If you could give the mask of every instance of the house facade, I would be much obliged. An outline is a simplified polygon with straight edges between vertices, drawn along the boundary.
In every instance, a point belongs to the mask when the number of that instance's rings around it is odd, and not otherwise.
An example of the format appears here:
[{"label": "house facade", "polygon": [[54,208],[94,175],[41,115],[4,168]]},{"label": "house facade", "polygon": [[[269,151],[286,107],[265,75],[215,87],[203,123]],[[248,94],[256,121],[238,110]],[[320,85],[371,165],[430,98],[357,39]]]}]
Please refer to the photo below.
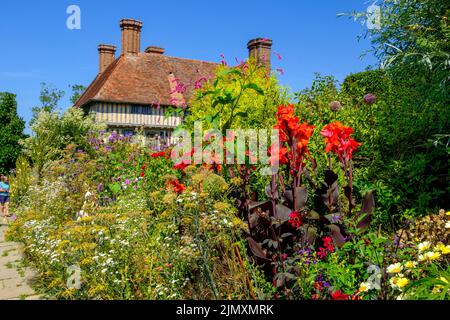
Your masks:
[{"label": "house facade", "polygon": [[[95,119],[106,123],[109,131],[114,131],[124,134],[131,134],[140,129],[149,138],[168,143],[173,142],[172,137],[173,130],[182,123],[181,117],[176,115],[166,117],[166,113],[169,108],[188,108],[187,104],[195,86],[200,81],[212,78],[217,67],[217,63],[166,56],[162,47],[149,46],[141,53],[141,38],[142,22],[131,19],[122,19],[120,23],[121,33],[121,54],[116,58],[116,46],[102,44],[98,46],[99,58],[99,73],[76,103],[75,107],[83,108],[86,112],[95,114]],[[270,69],[270,60],[271,40],[258,38],[248,42],[249,55],[258,59]]]}]

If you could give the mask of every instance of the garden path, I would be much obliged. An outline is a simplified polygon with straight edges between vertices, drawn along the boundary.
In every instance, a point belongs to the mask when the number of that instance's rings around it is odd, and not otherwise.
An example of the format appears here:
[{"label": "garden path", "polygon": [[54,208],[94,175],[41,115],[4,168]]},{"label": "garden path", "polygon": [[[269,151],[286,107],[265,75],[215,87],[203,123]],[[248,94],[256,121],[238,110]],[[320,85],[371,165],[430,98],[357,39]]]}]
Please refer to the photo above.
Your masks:
[{"label": "garden path", "polygon": [[13,242],[7,242],[5,239],[5,233],[7,229],[7,225],[0,225],[0,300],[39,300],[40,298],[34,291],[31,286],[32,281],[36,275],[34,271],[26,267],[23,267],[21,263],[23,257],[21,244]]}]

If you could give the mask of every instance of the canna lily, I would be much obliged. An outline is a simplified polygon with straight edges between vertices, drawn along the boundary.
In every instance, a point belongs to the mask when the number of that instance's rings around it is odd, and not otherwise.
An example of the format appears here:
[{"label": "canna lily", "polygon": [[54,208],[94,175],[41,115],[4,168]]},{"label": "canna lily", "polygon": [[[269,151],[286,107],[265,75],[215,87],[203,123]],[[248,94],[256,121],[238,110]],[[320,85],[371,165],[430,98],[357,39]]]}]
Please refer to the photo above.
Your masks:
[{"label": "canna lily", "polygon": [[354,150],[355,152],[362,144],[356,141],[349,136],[354,132],[352,128],[344,126],[338,121],[326,125],[320,133],[325,137],[326,146],[325,150],[327,153],[331,151],[337,155],[341,161],[347,162],[352,158]]},{"label": "canna lily", "polygon": [[299,118],[294,115],[294,106],[292,105],[285,106],[280,105],[276,114],[277,120],[277,124],[273,127],[279,130],[280,136],[280,145],[279,164],[285,164],[291,161],[291,165],[295,171],[300,171],[305,155],[309,155],[308,144],[311,136],[314,130],[314,126],[311,126],[306,123],[300,123]]},{"label": "canna lily", "polygon": [[177,180],[168,180],[167,183],[167,190],[172,190],[176,192],[176,193],[180,193],[184,192],[185,188],[184,184],[182,184]]}]

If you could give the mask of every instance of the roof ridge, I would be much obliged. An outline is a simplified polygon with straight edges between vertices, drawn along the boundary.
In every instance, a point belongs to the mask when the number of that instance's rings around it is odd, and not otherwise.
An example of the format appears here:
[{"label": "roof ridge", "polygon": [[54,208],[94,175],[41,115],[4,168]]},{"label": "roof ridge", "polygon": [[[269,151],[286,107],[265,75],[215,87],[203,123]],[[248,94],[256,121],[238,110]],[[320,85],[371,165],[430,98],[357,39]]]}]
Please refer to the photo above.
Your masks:
[{"label": "roof ridge", "polygon": [[[116,59],[105,69],[103,73],[99,73],[96,77],[87,88],[74,104],[75,107],[80,107],[84,105],[94,98],[100,91],[102,89],[103,85],[107,80],[122,59],[122,55]],[[90,96],[90,99],[85,99],[86,96]]]},{"label": "roof ridge", "polygon": [[219,63],[202,60],[197,59],[187,58],[178,57],[167,55],[162,55],[151,53],[142,52],[141,54],[157,56],[173,59],[179,60],[183,60],[188,61],[205,63],[210,64],[219,65]]}]

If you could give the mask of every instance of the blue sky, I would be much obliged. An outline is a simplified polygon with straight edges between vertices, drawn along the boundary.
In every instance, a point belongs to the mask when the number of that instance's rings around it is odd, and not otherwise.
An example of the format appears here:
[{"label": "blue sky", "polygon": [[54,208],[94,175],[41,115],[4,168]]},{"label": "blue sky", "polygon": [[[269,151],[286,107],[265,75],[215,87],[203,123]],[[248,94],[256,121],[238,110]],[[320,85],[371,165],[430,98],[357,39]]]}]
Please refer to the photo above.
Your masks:
[{"label": "blue sky", "polygon": [[[317,1],[269,0],[234,0],[230,1],[186,0],[159,1],[145,0],[77,0],[40,1],[8,0],[2,2],[0,12],[0,90],[17,94],[19,115],[29,122],[32,107],[39,104],[40,82],[50,83],[68,93],[60,105],[63,109],[69,106],[69,84],[88,85],[98,73],[98,58],[97,45],[101,43],[115,44],[120,52],[120,36],[119,19],[124,18],[135,18],[144,22],[141,40],[141,49],[153,45],[164,47],[167,55],[219,62],[222,52],[231,64],[235,58],[244,59],[248,56],[246,42],[255,37],[273,38],[273,50],[282,55],[282,61],[272,56],[273,68],[284,68],[285,74],[279,77],[281,83],[297,91],[310,85],[316,72],[326,75],[333,75],[341,81],[348,74],[364,70],[367,66],[376,64],[376,60],[370,55],[361,59],[361,54],[371,47],[368,40],[357,41],[357,37],[365,29],[358,23],[345,17],[337,18],[337,13],[364,10],[371,4],[363,0],[323,0]],[[65,26],[68,15],[65,11],[69,5],[78,5],[81,10],[81,30],[70,30]]]}]

